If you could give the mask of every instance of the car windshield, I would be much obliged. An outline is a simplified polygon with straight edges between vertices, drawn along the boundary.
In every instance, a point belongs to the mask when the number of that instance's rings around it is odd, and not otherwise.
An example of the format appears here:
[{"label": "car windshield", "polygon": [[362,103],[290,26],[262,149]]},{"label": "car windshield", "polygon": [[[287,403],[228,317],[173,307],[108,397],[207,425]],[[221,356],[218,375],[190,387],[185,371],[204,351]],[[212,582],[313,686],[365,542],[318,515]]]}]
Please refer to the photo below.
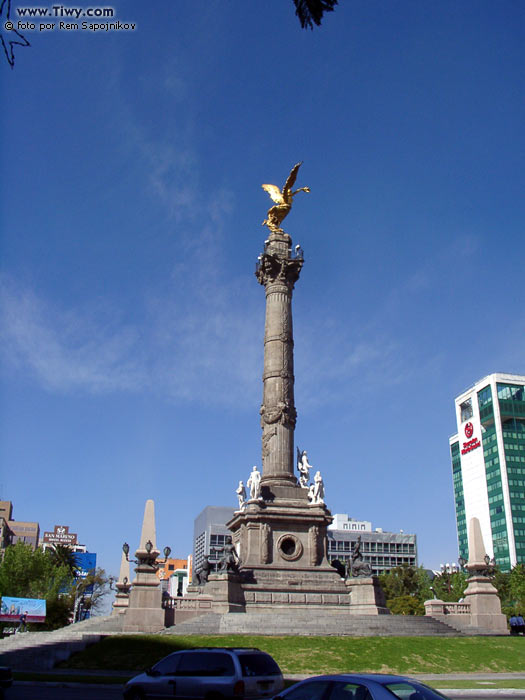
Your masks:
[{"label": "car windshield", "polygon": [[152,671],[152,675],[171,675],[176,673],[180,657],[180,654],[176,653],[178,654],[173,654],[163,659],[153,666]]},{"label": "car windshield", "polygon": [[441,700],[446,697],[440,692],[420,683],[415,683],[407,681],[400,681],[398,682],[389,682],[383,684],[393,695],[401,700]]},{"label": "car windshield", "polygon": [[239,654],[239,659],[241,666],[243,676],[247,677],[280,675],[281,672],[277,664],[270,655],[260,653],[255,654]]}]

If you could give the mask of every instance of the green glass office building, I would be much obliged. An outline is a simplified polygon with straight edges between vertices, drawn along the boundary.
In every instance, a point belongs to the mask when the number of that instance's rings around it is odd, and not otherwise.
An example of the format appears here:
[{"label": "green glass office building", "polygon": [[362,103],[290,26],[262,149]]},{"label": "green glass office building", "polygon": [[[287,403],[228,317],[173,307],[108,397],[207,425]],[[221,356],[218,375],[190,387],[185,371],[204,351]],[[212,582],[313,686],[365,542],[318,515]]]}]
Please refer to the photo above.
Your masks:
[{"label": "green glass office building", "polygon": [[450,444],[459,551],[460,556],[468,559],[468,546],[467,533],[469,520],[474,516],[479,519],[487,552],[503,570],[508,570],[518,563],[525,563],[525,376],[499,373],[494,373],[479,381],[455,399],[456,416],[458,433],[450,438]]}]

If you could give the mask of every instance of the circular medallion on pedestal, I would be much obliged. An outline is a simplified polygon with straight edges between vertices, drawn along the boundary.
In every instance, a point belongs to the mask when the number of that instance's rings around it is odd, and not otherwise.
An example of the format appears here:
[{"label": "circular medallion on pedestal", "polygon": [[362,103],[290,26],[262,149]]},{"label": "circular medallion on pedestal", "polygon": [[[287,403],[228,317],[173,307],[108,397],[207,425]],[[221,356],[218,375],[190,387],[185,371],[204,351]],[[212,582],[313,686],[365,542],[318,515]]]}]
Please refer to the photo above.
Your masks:
[{"label": "circular medallion on pedestal", "polygon": [[277,542],[277,550],[282,558],[288,561],[293,561],[299,559],[303,552],[303,546],[300,540],[294,534],[285,534],[280,537]]}]

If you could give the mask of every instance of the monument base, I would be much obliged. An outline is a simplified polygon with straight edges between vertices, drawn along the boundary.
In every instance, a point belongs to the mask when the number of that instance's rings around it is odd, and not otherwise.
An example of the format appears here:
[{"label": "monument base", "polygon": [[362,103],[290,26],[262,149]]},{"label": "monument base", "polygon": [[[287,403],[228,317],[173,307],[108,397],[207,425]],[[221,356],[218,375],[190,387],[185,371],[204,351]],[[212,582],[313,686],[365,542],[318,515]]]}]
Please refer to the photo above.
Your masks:
[{"label": "monument base", "polygon": [[151,634],[161,631],[165,626],[165,611],[161,608],[159,603],[159,608],[130,608],[123,614],[124,616],[122,632],[126,633],[141,632]]},{"label": "monument base", "polygon": [[[232,532],[234,543],[240,559],[240,577],[234,590],[230,584],[230,601],[239,609],[243,604],[245,612],[273,610],[280,608],[318,608],[339,610],[348,606],[349,596],[344,584],[336,570],[328,563],[326,547],[326,529],[332,520],[332,516],[323,503],[309,504],[307,490],[296,485],[265,483],[262,490],[267,500],[248,501],[244,509],[237,511],[227,525]],[[216,575],[210,575],[204,591],[214,596],[217,589]]]},{"label": "monument base", "polygon": [[507,619],[505,615],[501,613],[501,603],[496,589],[486,576],[477,574],[470,577],[468,581],[468,585],[464,595],[465,603],[470,604],[470,625],[472,626],[490,631],[496,634],[508,634]]},{"label": "monument base", "polygon": [[373,576],[370,577],[354,577],[346,580],[345,584],[350,594],[350,605],[348,610],[349,614],[362,615],[391,615],[390,611],[386,606],[385,598],[377,577]]},{"label": "monument base", "polygon": [[276,567],[254,567],[242,572],[245,578],[242,584],[246,610],[250,612],[274,611],[279,608],[306,608],[313,609],[318,608],[325,609],[330,608],[340,610],[347,607],[350,601],[344,584],[334,569],[329,566],[315,568],[305,567],[292,570],[283,570]]},{"label": "monument base", "polygon": [[212,607],[213,613],[241,612],[245,612],[245,606],[244,593],[241,584],[241,580],[239,575],[231,572],[218,572],[209,574],[208,580],[205,587],[205,593],[213,599]]}]

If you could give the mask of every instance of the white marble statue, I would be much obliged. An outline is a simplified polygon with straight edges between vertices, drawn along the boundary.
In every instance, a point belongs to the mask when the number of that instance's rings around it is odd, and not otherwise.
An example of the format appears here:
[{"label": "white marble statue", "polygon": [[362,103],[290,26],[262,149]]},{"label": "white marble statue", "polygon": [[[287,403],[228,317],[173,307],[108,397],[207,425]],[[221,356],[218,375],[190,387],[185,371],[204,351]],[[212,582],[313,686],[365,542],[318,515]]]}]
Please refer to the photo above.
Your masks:
[{"label": "white marble statue", "polygon": [[238,497],[239,505],[239,510],[243,509],[246,498],[246,490],[242,480],[239,483],[237,490],[236,488],[236,493]]},{"label": "white marble statue", "polygon": [[315,475],[314,478],[313,503],[318,504],[324,504],[324,498],[325,494],[324,489],[324,483],[320,471],[318,470]]},{"label": "white marble statue", "polygon": [[307,453],[305,450],[301,451],[297,447],[297,457],[298,459],[297,468],[300,474],[299,479],[300,486],[303,488],[308,488],[309,486],[310,477],[309,473],[313,466],[308,463]]},{"label": "white marble statue", "polygon": [[260,486],[261,479],[261,475],[256,466],[254,466],[247,482],[247,486],[250,490],[250,500],[259,500],[261,496],[261,484]]}]

